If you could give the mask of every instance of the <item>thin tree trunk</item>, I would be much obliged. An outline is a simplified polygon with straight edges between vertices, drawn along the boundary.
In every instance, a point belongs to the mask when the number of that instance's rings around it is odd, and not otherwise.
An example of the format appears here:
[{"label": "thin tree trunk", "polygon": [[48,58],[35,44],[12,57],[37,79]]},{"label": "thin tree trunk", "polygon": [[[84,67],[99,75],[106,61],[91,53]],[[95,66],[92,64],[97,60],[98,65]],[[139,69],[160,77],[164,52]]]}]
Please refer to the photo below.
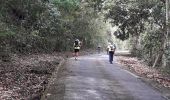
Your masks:
[{"label": "thin tree trunk", "polygon": [[131,52],[133,55],[134,56],[138,55],[137,54],[138,47],[139,43],[139,35],[133,35],[132,38],[132,47]]},{"label": "thin tree trunk", "polygon": [[152,67],[154,68],[158,62],[158,60],[160,56],[160,54],[158,54]]},{"label": "thin tree trunk", "polygon": [[166,48],[169,43],[168,44],[168,39],[169,35],[168,37],[169,33],[169,2],[170,4],[169,0],[166,0],[166,31],[165,35],[164,48],[164,52],[162,62],[163,64],[161,65],[165,68],[167,65],[167,60],[165,52]]}]

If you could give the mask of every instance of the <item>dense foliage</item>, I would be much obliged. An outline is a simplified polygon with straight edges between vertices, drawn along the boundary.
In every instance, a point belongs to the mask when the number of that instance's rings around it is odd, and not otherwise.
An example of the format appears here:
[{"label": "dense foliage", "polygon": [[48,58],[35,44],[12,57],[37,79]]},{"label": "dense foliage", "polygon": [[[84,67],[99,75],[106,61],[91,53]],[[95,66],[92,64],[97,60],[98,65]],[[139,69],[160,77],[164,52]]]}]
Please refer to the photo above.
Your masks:
[{"label": "dense foliage", "polygon": [[78,0],[52,0],[48,1],[44,0],[5,0],[7,1],[0,0],[0,33],[1,43],[2,52],[6,51],[11,52],[25,53],[40,52],[46,52],[61,51],[72,50],[73,43],[75,38],[79,38],[83,42],[83,46],[87,48],[96,46],[98,42],[105,43],[105,24],[94,11],[93,9],[84,3]]},{"label": "dense foliage", "polygon": [[167,33],[166,31],[168,26],[166,26],[166,22],[165,18],[166,12],[165,0],[104,0],[106,1],[101,0],[97,0],[95,4],[98,4],[97,9],[99,10],[96,10],[105,14],[105,19],[111,23],[114,28],[114,26],[118,27],[117,31],[113,33],[116,37],[122,40],[125,40],[130,38],[131,44],[131,51],[134,55],[139,57],[143,59],[150,65],[154,67],[157,66],[164,66],[163,63],[166,63],[167,67],[168,66],[169,60],[169,50],[170,50],[168,46],[166,46],[167,42],[167,38],[166,37]]},{"label": "dense foliage", "polygon": [[110,32],[108,25],[108,21],[113,27],[117,26],[117,31],[113,33],[116,37],[122,40],[130,39],[131,49],[132,53],[140,57],[153,66],[157,65],[162,65],[165,61],[163,57],[167,57],[166,62],[170,58],[168,46],[165,47],[166,40],[164,39],[166,35],[165,10],[165,2],[160,0],[5,0],[7,1],[0,0],[0,45],[1,57],[5,59],[11,53],[22,53],[43,52],[64,51],[68,50],[72,50],[73,43],[75,38],[79,38],[83,43],[83,48],[93,48],[100,44],[105,45],[108,41],[112,43],[112,31]]}]

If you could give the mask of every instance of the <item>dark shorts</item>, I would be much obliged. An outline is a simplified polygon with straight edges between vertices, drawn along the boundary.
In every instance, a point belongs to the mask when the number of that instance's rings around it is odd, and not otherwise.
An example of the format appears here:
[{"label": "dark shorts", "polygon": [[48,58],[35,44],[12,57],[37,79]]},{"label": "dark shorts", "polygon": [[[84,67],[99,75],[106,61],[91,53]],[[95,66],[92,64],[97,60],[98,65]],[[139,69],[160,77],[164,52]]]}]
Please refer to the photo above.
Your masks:
[{"label": "dark shorts", "polygon": [[79,52],[79,49],[74,49],[75,54],[77,52]]}]

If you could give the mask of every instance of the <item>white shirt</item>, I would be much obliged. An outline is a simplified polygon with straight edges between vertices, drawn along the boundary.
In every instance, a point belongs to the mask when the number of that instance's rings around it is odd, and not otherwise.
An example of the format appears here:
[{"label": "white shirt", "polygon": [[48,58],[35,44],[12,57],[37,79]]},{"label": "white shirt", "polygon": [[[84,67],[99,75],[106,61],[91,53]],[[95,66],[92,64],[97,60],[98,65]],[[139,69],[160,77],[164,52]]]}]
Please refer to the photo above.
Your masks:
[{"label": "white shirt", "polygon": [[[107,49],[108,47],[108,51],[114,51],[116,49],[114,45],[108,45]],[[111,49],[112,47],[113,49],[114,50]]]}]

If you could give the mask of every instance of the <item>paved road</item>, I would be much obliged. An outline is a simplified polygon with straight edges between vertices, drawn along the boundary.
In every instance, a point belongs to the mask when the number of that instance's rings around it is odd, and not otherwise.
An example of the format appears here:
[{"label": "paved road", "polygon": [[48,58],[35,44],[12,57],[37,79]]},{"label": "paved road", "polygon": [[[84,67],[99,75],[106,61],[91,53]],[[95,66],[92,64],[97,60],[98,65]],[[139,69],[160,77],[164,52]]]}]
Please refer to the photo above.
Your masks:
[{"label": "paved road", "polygon": [[62,72],[64,76],[60,77],[56,83],[55,86],[58,90],[52,93],[56,96],[50,99],[50,98],[47,100],[165,100],[161,95],[161,94],[141,81],[139,77],[131,73],[120,68],[116,63],[110,64],[109,65],[108,59],[108,55],[97,54],[95,55],[88,56],[84,56],[80,57],[76,62],[74,58],[68,59],[67,64],[66,62],[67,73],[64,71]]}]

